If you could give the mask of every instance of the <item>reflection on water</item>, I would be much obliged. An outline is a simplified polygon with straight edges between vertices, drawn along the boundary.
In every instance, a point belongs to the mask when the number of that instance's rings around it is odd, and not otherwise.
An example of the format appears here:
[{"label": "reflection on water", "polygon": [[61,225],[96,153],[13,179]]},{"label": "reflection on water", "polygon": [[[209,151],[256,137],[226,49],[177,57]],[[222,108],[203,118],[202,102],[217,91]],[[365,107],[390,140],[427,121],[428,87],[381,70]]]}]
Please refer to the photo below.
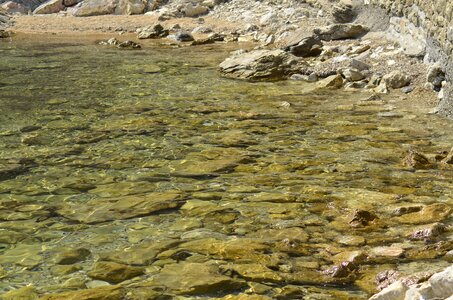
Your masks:
[{"label": "reflection on water", "polygon": [[[238,299],[363,299],[375,291],[377,273],[385,284],[384,270],[395,270],[402,276],[439,270],[448,265],[453,244],[451,231],[452,171],[435,167],[415,171],[402,165],[401,160],[410,148],[432,155],[449,149],[452,145],[451,122],[412,111],[402,112],[392,95],[369,101],[366,93],[313,90],[313,86],[299,82],[251,83],[220,79],[215,68],[231,49],[224,45],[180,48],[145,45],[145,51],[124,51],[98,46],[93,43],[50,43],[46,46],[29,43],[2,42],[0,49],[0,292],[31,286],[20,291],[26,294],[45,294],[94,288],[91,293],[106,295],[112,299],[158,299],[159,295],[235,299],[228,294],[236,294]],[[413,235],[418,229],[431,228],[434,233],[427,237]]]}]

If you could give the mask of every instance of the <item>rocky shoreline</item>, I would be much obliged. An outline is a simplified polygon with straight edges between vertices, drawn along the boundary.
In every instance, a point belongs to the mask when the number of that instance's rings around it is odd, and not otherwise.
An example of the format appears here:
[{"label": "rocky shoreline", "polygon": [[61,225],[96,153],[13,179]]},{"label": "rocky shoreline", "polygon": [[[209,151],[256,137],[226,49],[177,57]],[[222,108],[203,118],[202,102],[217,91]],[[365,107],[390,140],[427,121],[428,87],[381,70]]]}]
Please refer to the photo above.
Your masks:
[{"label": "rocky shoreline", "polygon": [[[444,62],[426,64],[421,53],[416,49],[408,49],[392,40],[386,26],[376,21],[376,15],[370,18],[373,24],[364,22],[362,7],[347,3],[334,3],[319,1],[305,1],[300,5],[295,5],[296,1],[283,1],[277,5],[270,1],[253,2],[239,1],[224,2],[220,1],[206,1],[197,4],[174,1],[165,4],[155,1],[141,5],[134,2],[115,2],[109,6],[104,3],[94,6],[88,1],[48,2],[28,7],[9,3],[10,13],[0,12],[0,38],[14,38],[14,34],[24,32],[52,32],[52,26],[47,27],[47,21],[64,23],[67,19],[74,23],[68,26],[67,32],[81,34],[91,31],[102,31],[112,38],[101,41],[101,45],[127,49],[140,49],[142,39],[156,39],[180,47],[199,46],[216,43],[252,43],[253,49],[235,51],[218,66],[220,75],[228,78],[253,81],[266,81],[287,80],[311,82],[320,88],[343,89],[350,91],[370,91],[366,101],[375,101],[385,94],[395,94],[426,106],[426,113],[437,113],[438,105],[448,97],[449,73]],[[394,274],[380,274],[381,280],[378,288],[383,290],[370,299],[374,300],[395,299],[451,299],[453,280],[453,271],[451,267],[437,274],[425,274],[419,278],[402,278]],[[352,254],[333,270],[326,270],[334,273],[343,272],[348,275],[354,272],[354,264],[362,257]],[[110,20],[95,15],[114,13],[125,14],[140,14],[149,9],[147,16],[111,16],[111,19],[120,19],[128,22],[136,17],[136,23],[120,23],[112,27],[104,24]],[[110,268],[132,277],[142,273],[143,269],[122,265],[97,266],[99,270]],[[122,286],[97,287],[101,295],[121,299],[125,293]],[[192,263],[183,273],[201,268],[207,278],[217,271],[218,267]],[[415,168],[425,160],[413,152],[407,160],[409,167]],[[10,15],[13,9],[25,12],[33,9],[35,14],[53,14],[48,16],[38,16]],[[70,30],[70,26],[91,22],[85,30]],[[430,233],[419,233],[424,237],[442,229],[435,227],[425,229]],[[356,215],[359,221],[370,216],[363,212]],[[385,256],[392,256],[395,249],[385,248]],[[96,266],[92,272],[93,278],[106,279],[96,272]],[[442,253],[451,258],[451,249],[442,249]],[[215,284],[227,280],[223,278],[216,278]],[[83,291],[70,296],[83,297]],[[87,16],[86,18],[76,18],[66,15]],[[130,39],[123,39],[123,35],[134,36]],[[241,273],[247,270],[227,270]],[[62,293],[57,299],[67,297]],[[165,274],[159,280],[166,281]]]}]

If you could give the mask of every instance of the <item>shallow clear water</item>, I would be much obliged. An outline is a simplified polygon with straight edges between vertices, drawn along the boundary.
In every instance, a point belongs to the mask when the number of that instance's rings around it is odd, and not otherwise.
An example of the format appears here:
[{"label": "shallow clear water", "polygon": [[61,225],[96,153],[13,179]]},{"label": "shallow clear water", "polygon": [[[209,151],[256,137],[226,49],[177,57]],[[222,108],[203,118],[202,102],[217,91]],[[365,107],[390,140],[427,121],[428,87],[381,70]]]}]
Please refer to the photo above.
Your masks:
[{"label": "shallow clear water", "polygon": [[[409,104],[396,93],[371,102],[364,92],[323,91],[301,82],[252,83],[219,78],[216,67],[235,45],[217,45],[194,47],[163,46],[146,42],[143,50],[127,51],[96,45],[92,40],[69,42],[65,39],[51,38],[39,44],[34,36],[33,41],[0,41],[0,293],[30,285],[40,295],[114,284],[130,299],[154,299],[160,295],[211,299],[233,294],[262,295],[278,299],[364,299],[375,290],[375,275],[386,270],[398,270],[401,275],[440,270],[449,264],[447,252],[453,249],[451,226],[452,170],[436,165],[421,171],[406,167],[401,162],[408,150],[413,149],[431,156],[450,149],[453,141],[451,122],[425,113]],[[411,233],[437,222],[447,225],[445,230],[431,239],[409,240]],[[357,225],[356,210],[369,211],[375,218]],[[336,268],[351,255],[355,258],[353,267],[341,273]],[[111,269],[121,269],[119,278]]]}]

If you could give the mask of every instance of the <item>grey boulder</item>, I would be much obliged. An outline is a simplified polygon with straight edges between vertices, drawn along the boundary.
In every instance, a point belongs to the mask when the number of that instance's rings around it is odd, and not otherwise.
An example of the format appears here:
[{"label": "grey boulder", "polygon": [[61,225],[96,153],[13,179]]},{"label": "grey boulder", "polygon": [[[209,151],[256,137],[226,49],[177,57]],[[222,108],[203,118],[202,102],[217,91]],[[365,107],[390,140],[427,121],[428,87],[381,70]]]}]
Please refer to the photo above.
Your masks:
[{"label": "grey boulder", "polygon": [[303,66],[302,60],[285,51],[277,49],[278,50],[256,50],[244,53],[239,53],[228,58],[219,65],[220,71],[223,77],[250,80],[280,80],[288,77],[300,70]]}]

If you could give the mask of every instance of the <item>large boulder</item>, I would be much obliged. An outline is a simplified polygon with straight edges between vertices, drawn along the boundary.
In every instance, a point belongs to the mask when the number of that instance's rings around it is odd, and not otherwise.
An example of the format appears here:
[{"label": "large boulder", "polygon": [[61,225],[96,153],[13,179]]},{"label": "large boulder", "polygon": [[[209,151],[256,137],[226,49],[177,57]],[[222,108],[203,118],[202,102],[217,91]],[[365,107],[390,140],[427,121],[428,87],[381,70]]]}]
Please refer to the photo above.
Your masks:
[{"label": "large boulder", "polygon": [[322,44],[319,38],[312,33],[302,30],[301,31],[297,31],[292,34],[288,37],[284,43],[283,50],[287,51],[296,56],[305,57],[311,56],[319,54]]},{"label": "large boulder", "polygon": [[63,4],[63,0],[51,0],[42,4],[36,8],[33,12],[33,14],[49,14],[56,13],[64,9],[65,7]]},{"label": "large boulder", "polygon": [[233,78],[251,80],[278,80],[283,79],[298,71],[302,66],[302,61],[291,54],[282,50],[254,50],[254,51],[243,53],[239,53],[228,58],[222,62],[219,66],[221,74],[226,77]]},{"label": "large boulder", "polygon": [[370,29],[360,24],[351,24],[335,24],[315,29],[314,32],[319,38],[319,39],[327,41],[334,40],[348,39],[352,39],[360,37],[366,34]]},{"label": "large boulder", "polygon": [[80,17],[100,15],[113,14],[115,10],[116,6],[116,1],[114,0],[85,0],[80,7],[76,8],[73,12],[73,15],[76,16]]}]

